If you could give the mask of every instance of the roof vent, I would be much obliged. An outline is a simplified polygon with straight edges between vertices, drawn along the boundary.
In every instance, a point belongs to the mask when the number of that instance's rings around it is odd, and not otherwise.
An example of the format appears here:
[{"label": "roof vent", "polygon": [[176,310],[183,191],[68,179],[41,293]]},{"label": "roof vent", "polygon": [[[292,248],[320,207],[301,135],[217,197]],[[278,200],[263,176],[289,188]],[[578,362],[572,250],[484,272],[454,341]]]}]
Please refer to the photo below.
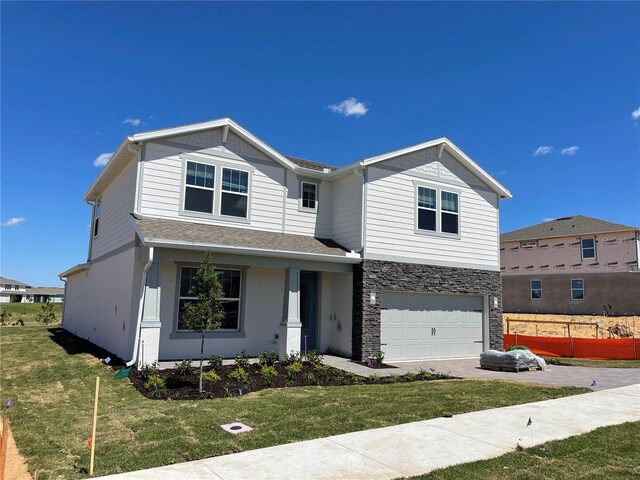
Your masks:
[{"label": "roof vent", "polygon": [[562,217],[557,219],[556,221],[559,221],[571,219],[573,217],[568,216],[570,217]]}]

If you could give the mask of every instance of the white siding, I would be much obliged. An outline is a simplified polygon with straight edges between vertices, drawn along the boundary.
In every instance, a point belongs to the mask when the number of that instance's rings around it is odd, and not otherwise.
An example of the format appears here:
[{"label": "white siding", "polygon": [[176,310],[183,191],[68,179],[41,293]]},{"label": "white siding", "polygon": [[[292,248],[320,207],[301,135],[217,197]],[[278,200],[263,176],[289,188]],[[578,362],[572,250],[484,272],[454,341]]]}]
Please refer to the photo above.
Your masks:
[{"label": "white siding", "polygon": [[[244,161],[222,159],[227,165],[236,163],[240,169],[249,165],[255,168],[252,174],[250,210],[250,223],[227,222],[219,219],[204,219],[180,214],[180,205],[182,182],[183,161],[179,156],[183,149],[152,142],[146,143],[139,210],[142,215],[156,216],[167,218],[181,218],[188,221],[281,232],[283,223],[284,181],[284,168],[269,160],[236,137],[230,134],[226,147],[238,156],[249,152],[251,156],[244,156]],[[216,147],[221,141],[217,143],[218,136],[213,133],[203,134],[172,138],[171,142],[193,145],[194,149]]]},{"label": "white siding", "polygon": [[91,258],[94,259],[134,240],[135,236],[134,230],[130,215],[133,211],[136,187],[136,161],[131,161],[128,165],[116,178],[101,196],[101,212],[99,223],[98,236],[93,237]]},{"label": "white siding", "polygon": [[324,180],[322,181],[310,179],[304,180],[318,185],[318,207],[317,212],[301,211],[299,209],[300,188],[301,184],[300,178],[291,172],[287,172],[287,188],[285,231],[287,233],[311,236],[318,238],[331,238],[331,225],[333,186],[330,181]]},{"label": "white siding", "polygon": [[[474,266],[491,270],[499,270],[497,194],[487,191],[473,175],[445,152],[441,161],[437,161],[435,148],[394,159],[379,166],[368,167],[368,176],[366,216],[366,249],[365,258],[394,257],[401,261],[441,265],[464,266]],[[448,184],[455,190],[461,191],[460,200],[460,239],[415,233],[415,178],[427,182],[443,182],[443,188]]]},{"label": "white siding", "polygon": [[362,178],[354,173],[333,182],[333,208],[332,239],[350,250],[358,250],[361,246],[361,228]]},{"label": "white siding", "polygon": [[130,360],[133,337],[132,333],[137,319],[138,298],[142,267],[140,262],[136,261],[135,248],[134,247],[92,264],[89,270],[79,272],[68,277],[65,293],[64,315],[62,325],[64,329],[101,347],[125,360]]}]

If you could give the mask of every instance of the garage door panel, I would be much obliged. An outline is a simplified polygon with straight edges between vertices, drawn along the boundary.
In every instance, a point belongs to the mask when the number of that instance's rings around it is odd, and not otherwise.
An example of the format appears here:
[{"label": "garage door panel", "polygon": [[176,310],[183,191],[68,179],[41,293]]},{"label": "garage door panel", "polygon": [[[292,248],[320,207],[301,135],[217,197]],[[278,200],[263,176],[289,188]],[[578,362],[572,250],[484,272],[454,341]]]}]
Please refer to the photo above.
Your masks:
[{"label": "garage door panel", "polygon": [[383,292],[381,299],[381,344],[387,360],[412,360],[474,356],[482,352],[483,297],[456,295],[438,295],[397,292]]}]

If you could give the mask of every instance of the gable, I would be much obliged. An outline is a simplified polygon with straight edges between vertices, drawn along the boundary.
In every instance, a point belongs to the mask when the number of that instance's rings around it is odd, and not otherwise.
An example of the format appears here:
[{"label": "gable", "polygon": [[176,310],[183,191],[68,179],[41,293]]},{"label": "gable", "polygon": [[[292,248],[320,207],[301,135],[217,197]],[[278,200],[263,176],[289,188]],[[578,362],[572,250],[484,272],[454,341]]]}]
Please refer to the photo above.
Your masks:
[{"label": "gable", "polygon": [[469,186],[475,189],[492,191],[491,187],[485,183],[457,160],[448,152],[444,150],[438,159],[439,148],[435,146],[395,157],[376,164],[376,167],[381,168],[395,172],[402,172],[408,175],[429,180],[434,180],[461,186]]}]

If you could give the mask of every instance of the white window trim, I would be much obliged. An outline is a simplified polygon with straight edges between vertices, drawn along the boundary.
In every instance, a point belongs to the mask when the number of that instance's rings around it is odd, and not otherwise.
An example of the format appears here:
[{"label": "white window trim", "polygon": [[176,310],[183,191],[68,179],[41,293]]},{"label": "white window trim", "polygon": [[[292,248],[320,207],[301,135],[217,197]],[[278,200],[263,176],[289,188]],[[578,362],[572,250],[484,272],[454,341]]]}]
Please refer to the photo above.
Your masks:
[{"label": "white window trim", "polygon": [[[542,280],[540,279],[531,279],[530,282],[530,296],[531,300],[541,300],[543,299],[543,295]],[[539,290],[540,292],[540,297],[536,299],[533,295],[533,291],[535,290]],[[540,282],[540,288],[538,289],[534,289],[533,286],[533,282],[535,281]]]},{"label": "white window trim", "polygon": [[[594,237],[587,237],[585,238],[580,238],[580,246],[581,260],[592,260],[597,261],[597,257],[596,238]],[[584,255],[584,251],[585,247],[583,246],[583,241],[586,240],[593,240],[593,247],[586,247],[586,248],[590,249],[593,248],[594,253],[594,257],[585,257]]]},{"label": "white window trim", "polygon": [[[414,233],[422,235],[428,235],[454,239],[461,239],[462,214],[461,216],[462,191],[448,186],[442,186],[417,180],[414,180]],[[434,210],[426,207],[418,207],[418,187],[428,188],[436,191],[436,231],[426,230],[418,228],[418,211],[421,209],[433,211]],[[441,231],[442,212],[457,215],[458,219],[458,233],[456,234]],[[458,198],[458,212],[452,212],[444,211],[440,208],[442,203],[441,196],[441,192],[444,192],[456,194]]]},{"label": "white window trim", "polygon": [[[584,279],[582,278],[573,278],[571,279],[570,280],[570,300],[573,301],[584,301],[585,297],[585,286]],[[573,294],[574,290],[577,291],[582,290],[582,298],[580,299],[575,299],[573,298]],[[582,283],[582,288],[574,288],[573,285],[573,281],[581,281]]]},{"label": "white window trim", "polygon": [[[250,171],[239,167],[222,166],[220,182],[219,205],[218,215],[222,218],[226,219],[239,220],[249,220],[250,196],[249,194],[250,190],[250,185],[252,177]],[[245,217],[241,217],[229,215],[225,215],[221,213],[222,201],[222,193],[226,193],[235,195],[246,196],[247,200],[247,205]],[[247,173],[247,192],[235,192],[227,190],[223,190],[222,185],[222,180],[225,168],[227,170],[233,170]]]},{"label": "white window trim", "polygon": [[[244,277],[245,271],[241,268],[231,268],[226,267],[222,268],[216,268],[216,271],[236,271],[240,272],[240,297],[236,298],[221,298],[224,300],[239,301],[238,314],[238,325],[236,329],[221,328],[209,333],[213,334],[236,333],[241,333],[244,308],[243,302],[244,292]],[[180,310],[180,300],[197,300],[197,297],[183,296],[180,295],[181,279],[182,268],[198,269],[198,265],[182,265],[178,267],[176,306],[174,318],[175,332],[181,334],[188,334],[199,333],[192,330],[181,328],[178,326]]]},{"label": "white window trim", "polygon": [[[193,160],[186,160],[185,165],[183,183],[184,189],[183,187],[182,203],[181,207],[185,212],[189,212],[190,214],[207,215],[212,215],[215,211],[215,207],[216,183],[218,175],[218,169],[216,165],[202,162],[198,162]],[[186,188],[191,188],[203,190],[212,192],[212,210],[211,214],[204,212],[186,209],[184,203],[186,200]],[[213,181],[214,179],[213,187],[208,187],[193,185],[187,183],[188,167],[188,162],[195,163],[199,163],[203,165],[213,166]]]},{"label": "white window trim", "polygon": [[[304,180],[299,180],[299,191],[298,210],[304,212],[317,213],[318,209],[319,199],[319,185],[317,182],[313,182]],[[315,185],[315,208],[303,207],[303,190],[304,184]]]},{"label": "white window trim", "polygon": [[[219,158],[211,155],[207,155],[188,153],[184,153],[179,155],[182,161],[182,168],[179,212],[179,216],[213,220],[229,223],[236,223],[251,224],[251,219],[252,188],[253,174],[255,168],[249,165],[240,165],[223,158]],[[192,162],[210,165],[215,168],[214,179],[214,188],[213,213],[207,213],[187,210],[184,208],[185,196],[187,186],[197,188],[206,188],[192,186],[186,184],[187,168],[187,162]],[[223,171],[224,168],[246,172],[248,175],[248,193],[232,192],[224,192],[247,196],[247,209],[245,217],[238,217],[221,214],[222,185]]]}]

